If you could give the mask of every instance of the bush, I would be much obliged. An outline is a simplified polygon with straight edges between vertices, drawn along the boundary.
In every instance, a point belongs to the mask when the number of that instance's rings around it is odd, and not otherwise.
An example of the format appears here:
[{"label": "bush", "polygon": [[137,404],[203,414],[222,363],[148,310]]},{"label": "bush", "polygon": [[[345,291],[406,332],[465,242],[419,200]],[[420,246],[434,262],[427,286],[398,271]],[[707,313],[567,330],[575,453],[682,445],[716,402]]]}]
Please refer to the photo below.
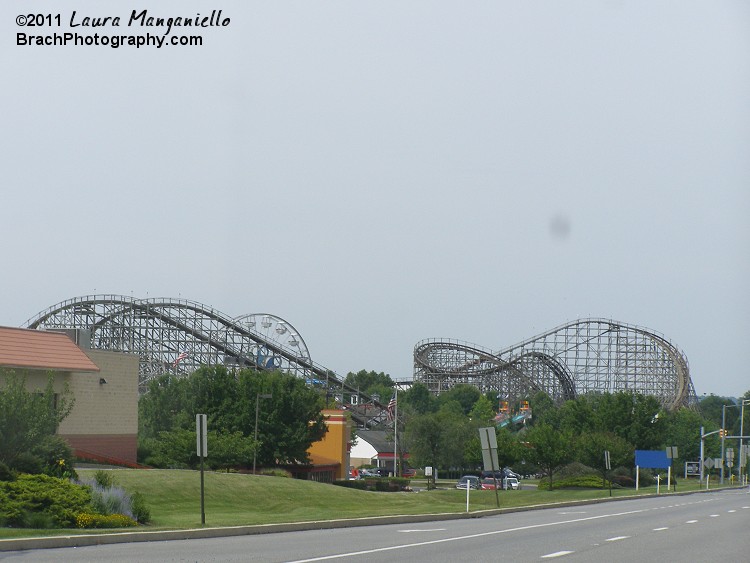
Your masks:
[{"label": "bush", "polygon": [[115,481],[114,476],[111,472],[105,471],[99,468],[94,474],[94,480],[99,487],[103,489],[109,488],[113,486]]},{"label": "bush", "polygon": [[361,490],[365,490],[383,492],[393,492],[409,490],[408,486],[410,482],[410,479],[392,477],[386,478],[369,477],[361,480],[337,480],[332,483],[335,485]]},{"label": "bush", "polygon": [[91,494],[88,489],[72,483],[67,480],[39,474],[35,475],[20,474],[14,482],[0,482],[0,520],[5,526],[24,527],[39,524],[44,518],[29,515],[41,513],[52,519],[52,524],[57,527],[70,527],[75,525],[76,515],[90,509]]},{"label": "bush", "polygon": [[41,458],[29,452],[23,452],[17,456],[13,463],[13,467],[18,473],[33,474],[39,474],[43,473],[43,462]]},{"label": "bush", "polygon": [[46,436],[34,449],[33,453],[41,459],[42,463],[42,472],[53,477],[59,477],[67,479],[77,479],[77,474],[73,466],[73,455],[71,447],[64,439],[59,436]]},{"label": "bush", "polygon": [[136,526],[137,522],[131,518],[122,514],[113,514],[105,515],[87,512],[79,514],[76,519],[76,527],[81,528],[119,528]]},{"label": "bush", "polygon": [[[552,490],[560,489],[573,488],[601,489],[609,486],[609,481],[603,481],[601,476],[596,474],[589,474],[587,475],[558,479],[554,479],[552,483]],[[538,483],[538,490],[550,490],[549,479],[545,477]]]},{"label": "bush", "polygon": [[136,491],[131,497],[131,510],[133,518],[140,524],[148,524],[151,520],[151,513],[145,501],[145,498],[141,493]]},{"label": "bush", "polygon": [[0,481],[15,481],[17,477],[17,472],[11,468],[6,464],[0,461]]},{"label": "bush", "polygon": [[103,515],[120,514],[131,515],[130,495],[123,489],[119,487],[114,487],[103,488],[97,485],[91,485],[91,504],[95,512]]},{"label": "bush", "polygon": [[283,469],[269,468],[258,471],[258,474],[268,476],[281,477],[288,478],[292,478],[292,474],[288,471]]},{"label": "bush", "polygon": [[628,475],[612,475],[611,478],[612,483],[625,488],[635,488],[635,480]]}]

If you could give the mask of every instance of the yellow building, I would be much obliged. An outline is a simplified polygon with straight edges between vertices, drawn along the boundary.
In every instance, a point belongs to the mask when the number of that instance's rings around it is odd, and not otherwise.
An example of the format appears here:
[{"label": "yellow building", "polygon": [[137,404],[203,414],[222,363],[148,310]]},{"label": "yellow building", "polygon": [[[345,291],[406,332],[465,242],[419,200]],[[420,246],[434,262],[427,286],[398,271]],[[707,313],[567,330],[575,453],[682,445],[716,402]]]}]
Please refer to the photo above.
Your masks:
[{"label": "yellow building", "polygon": [[327,482],[337,479],[348,479],[349,455],[351,444],[351,422],[345,410],[326,409],[322,411],[328,430],[322,439],[312,444],[308,451],[312,466],[308,473],[309,479]]}]

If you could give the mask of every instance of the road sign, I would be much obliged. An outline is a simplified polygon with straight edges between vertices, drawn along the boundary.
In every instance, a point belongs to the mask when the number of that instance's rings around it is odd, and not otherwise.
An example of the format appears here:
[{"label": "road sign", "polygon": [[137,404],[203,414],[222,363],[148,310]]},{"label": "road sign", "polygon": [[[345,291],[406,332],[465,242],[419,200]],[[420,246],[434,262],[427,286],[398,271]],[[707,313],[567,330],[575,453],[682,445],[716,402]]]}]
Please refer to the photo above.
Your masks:
[{"label": "road sign", "polygon": [[711,458],[706,458],[703,463],[704,467],[710,469],[714,467],[714,460]]},{"label": "road sign", "polygon": [[607,450],[605,450],[604,453],[605,466],[606,470],[611,470],[610,452]]},{"label": "road sign", "polygon": [[200,457],[207,457],[207,414],[196,414],[196,434],[197,456]]}]

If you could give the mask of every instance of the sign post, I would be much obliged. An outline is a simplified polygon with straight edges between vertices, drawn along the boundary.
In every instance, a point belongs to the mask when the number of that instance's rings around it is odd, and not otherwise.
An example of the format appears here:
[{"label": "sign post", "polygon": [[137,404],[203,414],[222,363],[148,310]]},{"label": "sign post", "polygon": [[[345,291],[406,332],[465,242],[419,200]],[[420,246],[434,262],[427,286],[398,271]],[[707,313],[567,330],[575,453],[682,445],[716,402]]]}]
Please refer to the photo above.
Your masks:
[{"label": "sign post", "polygon": [[205,525],[204,494],[204,458],[207,454],[207,414],[196,414],[196,421],[197,447],[197,454],[200,459],[200,499],[201,521],[201,525]]},{"label": "sign post", "polygon": [[[485,471],[491,471],[495,484],[496,505],[499,509],[499,499],[497,478],[496,473],[499,469],[496,434],[494,427],[484,427],[479,429],[480,440],[482,451],[484,467]],[[480,485],[481,488],[481,480]]]}]

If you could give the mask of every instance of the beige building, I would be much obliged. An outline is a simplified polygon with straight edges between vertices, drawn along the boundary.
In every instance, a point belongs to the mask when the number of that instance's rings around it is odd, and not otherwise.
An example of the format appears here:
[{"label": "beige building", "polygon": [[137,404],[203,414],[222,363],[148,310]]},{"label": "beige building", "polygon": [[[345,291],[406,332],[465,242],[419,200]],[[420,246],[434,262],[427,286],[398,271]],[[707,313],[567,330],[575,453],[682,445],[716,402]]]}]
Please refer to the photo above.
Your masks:
[{"label": "beige building", "polygon": [[[61,393],[67,384],[75,403],[70,414],[60,425],[57,433],[65,438],[80,458],[135,466],[137,455],[138,406],[138,377],[139,359],[137,355],[79,348],[68,335],[60,332],[0,327],[0,366],[25,376],[27,389],[42,389],[46,386],[49,375],[53,375],[53,385],[56,393]],[[0,385],[4,384],[2,372],[0,374]]]}]

